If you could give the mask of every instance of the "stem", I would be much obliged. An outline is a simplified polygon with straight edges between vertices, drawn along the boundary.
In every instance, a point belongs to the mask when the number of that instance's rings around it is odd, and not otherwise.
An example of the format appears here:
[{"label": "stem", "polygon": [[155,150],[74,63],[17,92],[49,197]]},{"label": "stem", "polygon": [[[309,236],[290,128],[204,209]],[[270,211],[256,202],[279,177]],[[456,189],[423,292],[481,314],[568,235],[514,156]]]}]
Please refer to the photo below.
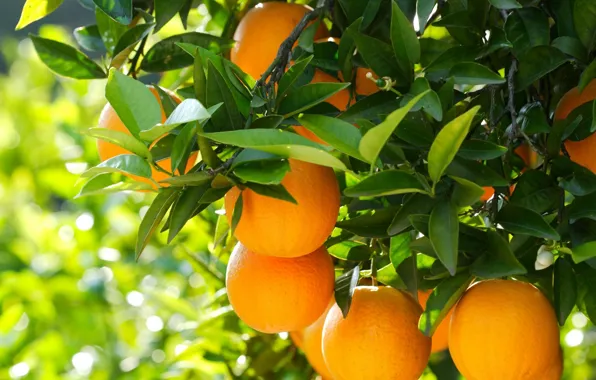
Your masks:
[{"label": "stem", "polygon": [[517,122],[517,112],[515,106],[515,99],[514,101],[515,91],[514,77],[517,70],[517,59],[513,58],[507,77],[508,91],[509,92],[508,99],[508,108],[511,118],[511,129],[509,134],[509,138],[508,145],[511,145],[512,141],[519,135],[519,128]]},{"label": "stem", "polygon": [[135,54],[131,60],[130,61],[130,68],[128,74],[129,75],[133,77],[135,80],[137,77],[137,68],[138,62],[140,58],[143,53],[144,48],[148,38],[148,36],[144,38],[143,38]]}]

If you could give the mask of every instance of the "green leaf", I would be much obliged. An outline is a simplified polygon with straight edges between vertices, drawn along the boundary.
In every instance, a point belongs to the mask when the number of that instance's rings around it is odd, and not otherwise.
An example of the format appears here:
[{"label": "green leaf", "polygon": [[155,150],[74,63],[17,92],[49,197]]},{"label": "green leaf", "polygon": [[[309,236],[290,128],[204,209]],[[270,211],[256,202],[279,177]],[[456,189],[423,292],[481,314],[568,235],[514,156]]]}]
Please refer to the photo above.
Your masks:
[{"label": "green leaf", "polygon": [[562,36],[557,38],[553,41],[551,45],[562,51],[562,52],[575,58],[584,63],[587,59],[587,50],[582,44],[580,40],[576,38],[567,36]]},{"label": "green leaf", "polygon": [[478,63],[472,62],[465,62],[457,64],[451,68],[449,75],[454,78],[455,84],[478,85],[501,84],[505,82],[505,79],[487,67]]},{"label": "green leaf", "polygon": [[458,217],[458,209],[451,201],[441,201],[435,205],[430,216],[429,225],[429,237],[436,253],[439,259],[453,277],[456,273],[458,257],[459,224]]},{"label": "green leaf", "polygon": [[360,272],[360,268],[357,264],[355,267],[350,270],[346,272],[336,279],[335,284],[335,292],[334,297],[336,302],[340,309],[344,318],[346,318],[348,314],[350,308],[354,290],[358,283],[359,279]]},{"label": "green leaf", "polygon": [[276,100],[278,104],[283,98],[287,92],[291,90],[294,83],[298,80],[314,57],[311,55],[299,60],[292,65],[283,75],[280,80],[277,89],[277,98]]},{"label": "green leaf", "polygon": [[205,183],[209,183],[213,180],[213,176],[205,172],[194,172],[183,175],[170,177],[159,182],[162,183],[166,183],[173,186],[199,186]]},{"label": "green leaf", "polygon": [[596,191],[596,176],[591,172],[587,171],[580,171],[578,170],[568,179],[561,178],[559,181],[559,186],[575,196],[583,196],[587,195]]},{"label": "green leaf", "polygon": [[156,31],[158,31],[170,21],[182,8],[185,4],[186,0],[155,0],[154,5],[155,9],[156,25]]},{"label": "green leaf", "polygon": [[418,95],[414,98],[404,107],[398,109],[389,114],[385,120],[380,124],[368,131],[362,138],[359,146],[359,150],[362,156],[370,163],[375,163],[381,151],[393,133],[400,123],[408,113],[426,94],[426,92]]},{"label": "green leaf", "polygon": [[396,270],[398,270],[399,266],[408,258],[412,256],[412,253],[410,248],[410,244],[412,241],[411,235],[408,231],[395,236],[392,236],[390,240],[390,257],[391,263]]},{"label": "green leaf", "polygon": [[508,39],[513,45],[513,52],[518,58],[526,52],[533,47],[545,45],[549,45],[549,27],[547,15],[539,8],[529,7],[514,11],[509,16],[505,24],[505,31]]},{"label": "green leaf", "polygon": [[148,162],[139,156],[130,154],[125,154],[121,155],[118,155],[109,159],[90,169],[81,174],[81,177],[88,177],[103,173],[112,173],[116,172],[125,174],[129,174],[147,178],[151,178],[151,168]]},{"label": "green leaf", "polygon": [[387,231],[389,235],[395,235],[401,233],[410,227],[409,216],[413,214],[428,214],[434,206],[435,200],[426,195],[420,194],[415,194],[407,200],[395,215],[390,224]]},{"label": "green leaf", "polygon": [[211,120],[215,126],[216,130],[233,130],[242,129],[244,125],[243,119],[241,114],[230,90],[221,74],[215,67],[211,61],[208,61],[207,81],[206,106],[213,106],[223,102],[223,106],[217,111],[213,113]]},{"label": "green leaf", "polygon": [[405,73],[402,72],[396,60],[392,46],[380,40],[360,33],[355,31],[347,31],[354,40],[356,44],[358,51],[369,68],[380,77],[388,76],[395,79],[397,78],[399,82],[409,82],[405,77]]},{"label": "green leaf", "polygon": [[156,84],[154,87],[158,94],[158,97],[166,117],[170,117],[170,116],[178,105],[178,103],[166,90]]},{"label": "green leaf", "polygon": [[234,172],[235,175],[244,181],[257,183],[265,185],[280,184],[286,173],[290,170],[290,166],[288,160],[279,160],[275,161],[269,160],[263,160],[261,161],[253,161],[242,164],[235,167]]},{"label": "green leaf", "polygon": [[461,273],[456,276],[447,278],[437,285],[429,297],[426,304],[424,312],[419,321],[418,327],[426,336],[432,336],[441,322],[471,284],[474,278],[465,273]]},{"label": "green leaf", "polygon": [[576,32],[578,36],[588,51],[592,51],[596,46],[596,4],[590,0],[574,0],[573,18]]},{"label": "green leaf", "polygon": [[420,46],[416,33],[412,25],[400,9],[396,2],[392,2],[391,29],[391,40],[395,56],[398,64],[410,80],[413,76],[414,64],[419,62],[421,53]]},{"label": "green leaf", "polygon": [[311,83],[289,92],[285,98],[281,100],[278,110],[277,110],[279,114],[283,114],[286,118],[299,113],[312,107],[324,101],[335,94],[345,89],[350,86],[350,83],[332,83]]},{"label": "green leaf", "polygon": [[487,252],[474,261],[471,268],[471,274],[484,278],[496,278],[508,276],[522,275],[527,272],[524,266],[519,263],[512,250],[508,242],[498,233],[489,229],[486,234],[486,240],[485,244]]},{"label": "green leaf", "polygon": [[276,129],[251,129],[245,130],[210,133],[199,133],[201,135],[218,142],[224,144],[232,145],[244,148],[250,148],[278,155],[282,157],[293,158],[303,161],[331,167],[341,170],[346,170],[346,166],[339,160],[327,152],[324,147],[294,133],[289,132]]},{"label": "green leaf", "polygon": [[84,26],[80,27],[74,29],[73,35],[77,43],[84,49],[89,51],[98,52],[103,52],[106,50],[97,25],[92,25],[88,26]]},{"label": "green leaf", "polygon": [[231,226],[230,226],[232,234],[234,234],[237,227],[240,221],[242,214],[244,205],[243,198],[243,193],[241,192],[236,201],[234,206],[232,218],[231,222]]},{"label": "green leaf", "polygon": [[306,128],[314,133],[318,137],[339,151],[343,153],[358,159],[364,161],[358,149],[362,137],[360,131],[351,124],[340,119],[321,115],[300,115],[297,120]]},{"label": "green leaf", "polygon": [[210,187],[209,183],[204,183],[200,186],[193,186],[185,188],[180,194],[173,207],[168,222],[168,245],[173,240],[186,224],[188,220],[192,218],[194,210],[198,207],[201,198]]},{"label": "green leaf", "polygon": [[349,107],[346,111],[339,115],[339,118],[350,123],[357,123],[359,119],[375,120],[380,119],[380,115],[386,115],[392,112],[399,107],[400,102],[392,92],[379,91],[358,101],[353,105]]},{"label": "green leaf", "polygon": [[138,136],[140,131],[146,131],[162,121],[161,108],[156,98],[151,92],[143,83],[125,75],[114,69],[111,68],[106,89],[106,97],[124,124],[134,136]]},{"label": "green leaf", "polygon": [[457,154],[460,157],[471,160],[489,160],[503,156],[508,151],[507,147],[498,145],[490,141],[471,139],[463,142]]},{"label": "green leaf", "polygon": [[206,103],[207,85],[206,68],[201,56],[197,49],[194,54],[193,77],[193,86],[194,94],[197,100],[202,103]]},{"label": "green leaf", "polygon": [[540,214],[557,208],[563,192],[557,185],[550,176],[542,171],[535,170],[531,170],[525,172],[520,176],[515,188],[515,190],[510,198],[510,202],[519,206],[530,209]]},{"label": "green leaf", "polygon": [[21,29],[32,23],[45,17],[54,11],[62,4],[63,0],[27,0],[23,6],[22,12],[19,20],[15,30]]},{"label": "green leaf", "polygon": [[417,8],[417,13],[419,21],[419,25],[420,33],[424,33],[428,20],[438,0],[419,0],[415,3],[417,4],[416,10]]},{"label": "green leaf", "polygon": [[526,134],[530,135],[540,133],[549,132],[551,128],[546,117],[546,115],[542,107],[537,105],[524,109],[523,107],[520,113],[524,118],[522,122],[522,129]]},{"label": "green leaf", "polygon": [[491,4],[495,7],[499,9],[507,10],[519,8],[522,8],[522,5],[515,0],[489,0]]},{"label": "green leaf", "polygon": [[95,128],[91,128],[83,132],[86,135],[106,141],[119,146],[131,152],[144,158],[149,158],[150,154],[149,150],[146,145],[145,145],[131,135],[126,133],[111,129],[97,127]]},{"label": "green leaf", "polygon": [[502,225],[505,230],[515,234],[521,234],[533,236],[546,239],[560,240],[560,235],[545,221],[541,215],[529,209],[512,204],[508,204],[497,214],[496,222]]},{"label": "green leaf", "polygon": [[446,171],[447,175],[463,178],[473,182],[481,186],[509,186],[509,182],[488,166],[478,162],[467,160],[457,157],[456,156],[449,166]]},{"label": "green leaf", "polygon": [[30,35],[31,39],[39,57],[46,66],[59,75],[76,79],[92,79],[105,78],[107,73],[98,65],[83,53],[74,48],[69,45],[53,40],[43,38],[38,36]]},{"label": "green leaf", "polygon": [[396,289],[406,289],[406,285],[399,275],[396,270],[392,264],[388,264],[383,267],[377,270],[376,276],[376,280],[381,283],[392,287]]},{"label": "green leaf", "polygon": [[192,65],[194,61],[193,57],[185,52],[178,44],[183,43],[189,44],[201,47],[217,53],[227,50],[231,45],[233,41],[207,34],[195,32],[187,33],[176,35],[166,38],[153,45],[150,50],[146,53],[141,65],[141,69],[148,72],[157,72],[173,70],[183,68]]},{"label": "green leaf", "polygon": [[373,252],[369,246],[365,244],[349,240],[344,241],[329,247],[328,250],[329,254],[337,258],[342,260],[361,261],[369,260],[371,257]]},{"label": "green leaf", "polygon": [[93,0],[97,7],[107,14],[111,18],[120,23],[126,25],[130,24],[132,20],[133,6],[132,7],[133,0]]},{"label": "green leaf", "polygon": [[428,157],[428,170],[430,176],[435,185],[439,181],[444,172],[452,161],[469,131],[471,125],[474,118],[480,107],[476,106],[447,124],[437,135],[430,149]]},{"label": "green leaf", "polygon": [[371,0],[366,2],[366,6],[362,15],[362,23],[361,27],[363,30],[369,27],[369,26],[374,20],[381,6],[382,0]]},{"label": "green leaf", "polygon": [[591,194],[576,197],[570,205],[568,211],[568,215],[570,223],[574,223],[580,219],[584,218],[594,220],[596,220],[596,206],[595,202],[596,198],[596,193],[591,193]]},{"label": "green leaf", "polygon": [[550,46],[539,46],[531,49],[519,58],[519,66],[515,82],[516,90],[521,91],[537,80],[541,78],[565,63],[570,59],[558,49]]},{"label": "green leaf", "polygon": [[582,72],[579,83],[578,87],[580,92],[584,90],[591,81],[595,78],[596,78],[596,60],[593,60],[586,69]]},{"label": "green leaf", "polygon": [[294,204],[298,204],[294,197],[287,191],[284,186],[280,184],[268,185],[264,185],[256,183],[249,183],[251,182],[245,184],[247,187],[256,193],[265,196],[289,202]]},{"label": "green leaf", "polygon": [[554,301],[555,310],[559,324],[559,325],[563,326],[568,317],[575,306],[577,298],[577,290],[576,275],[571,264],[566,257],[559,257],[556,261],[554,267],[553,283]]},{"label": "green leaf", "polygon": [[140,138],[146,141],[154,141],[174,129],[183,124],[191,123],[196,121],[203,123],[211,118],[212,113],[219,108],[219,105],[206,109],[200,102],[195,99],[186,99],[179,104],[178,104],[174,110],[163,124],[160,123],[149,129],[143,130],[138,134]]},{"label": "green leaf", "polygon": [[254,129],[275,129],[281,124],[284,119],[284,117],[280,115],[266,115],[268,116],[263,116],[257,119],[252,122],[249,128]]},{"label": "green leaf", "polygon": [[151,33],[154,27],[154,23],[143,24],[137,25],[127,30],[120,38],[114,48],[112,53],[113,57],[109,66],[119,68],[124,64],[125,64],[130,54],[133,50],[136,44]]},{"label": "green leaf", "polygon": [[416,176],[404,171],[396,170],[386,170],[369,176],[357,184],[345,189],[344,194],[350,197],[366,197],[370,196],[374,197],[410,193],[423,193],[428,194],[428,189],[426,189]]},{"label": "green leaf", "polygon": [[413,112],[423,109],[428,114],[438,121],[441,121],[443,117],[443,110],[440,99],[437,93],[431,89],[430,85],[427,79],[423,77],[417,77],[411,87],[410,92],[401,98],[401,105],[404,105],[417,95],[426,92],[426,95],[410,110]]},{"label": "green leaf", "polygon": [[112,180],[112,173],[105,173],[101,174],[98,174],[88,180],[82,187],[79,192],[74,198],[79,198],[85,196],[94,196],[102,194],[109,194],[124,191],[149,191],[154,189],[151,184],[144,182],[122,182],[114,183]]},{"label": "green leaf", "polygon": [[388,237],[387,230],[398,209],[393,207],[388,207],[388,208],[372,210],[371,212],[353,217],[350,219],[345,219],[336,223],[337,227],[363,237],[380,238]]},{"label": "green leaf", "polygon": [[303,50],[312,54],[313,50],[313,45],[315,34],[320,26],[320,20],[318,19],[307,26],[299,36],[298,41],[298,46]]},{"label": "green leaf", "polygon": [[591,258],[596,257],[596,241],[590,241],[577,246],[572,248],[572,258],[575,263],[580,263]]},{"label": "green leaf", "polygon": [[136,259],[138,259],[167,212],[180,194],[180,190],[173,188],[168,188],[166,189],[162,189],[155,198],[145,214],[139,227],[135,251]]},{"label": "green leaf", "polygon": [[98,7],[94,6],[97,25],[99,33],[102,39],[107,51],[111,54],[117,43],[120,39],[123,34],[128,30],[128,26],[120,23],[116,21],[110,17],[103,11]]},{"label": "green leaf", "polygon": [[185,173],[187,162],[196,139],[197,123],[189,123],[183,127],[179,134],[175,138],[171,154],[171,172],[176,174],[176,169],[179,169],[180,173]]},{"label": "green leaf", "polygon": [[458,207],[464,207],[472,205],[480,200],[480,199],[484,193],[484,189],[476,184],[463,178],[451,176],[451,177],[455,182],[453,189],[452,200]]},{"label": "green leaf", "polygon": [[452,67],[458,63],[465,62],[474,62],[480,52],[476,49],[473,49],[469,47],[461,46],[455,46],[445,51],[429,64],[425,71],[426,73],[425,77],[430,81],[437,81],[449,78],[449,74]]}]

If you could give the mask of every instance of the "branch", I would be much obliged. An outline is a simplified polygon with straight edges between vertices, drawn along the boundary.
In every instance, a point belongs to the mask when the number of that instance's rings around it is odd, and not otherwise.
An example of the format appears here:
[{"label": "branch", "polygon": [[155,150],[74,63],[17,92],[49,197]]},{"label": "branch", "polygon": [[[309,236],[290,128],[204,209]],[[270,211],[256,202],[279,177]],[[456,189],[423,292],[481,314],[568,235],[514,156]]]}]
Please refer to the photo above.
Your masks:
[{"label": "branch", "polygon": [[511,118],[511,128],[509,132],[509,145],[519,134],[519,128],[517,122],[517,111],[516,111],[514,98],[515,94],[515,90],[514,77],[517,70],[517,62],[515,58],[513,58],[507,77],[508,93],[509,91],[508,99],[508,103],[507,107],[509,111]]},{"label": "branch", "polygon": [[144,37],[146,38],[143,38],[135,54],[131,60],[130,61],[130,68],[128,74],[129,75],[133,77],[135,80],[137,77],[136,73],[137,75],[136,69],[140,58],[143,53],[144,48],[148,38],[148,36]]}]

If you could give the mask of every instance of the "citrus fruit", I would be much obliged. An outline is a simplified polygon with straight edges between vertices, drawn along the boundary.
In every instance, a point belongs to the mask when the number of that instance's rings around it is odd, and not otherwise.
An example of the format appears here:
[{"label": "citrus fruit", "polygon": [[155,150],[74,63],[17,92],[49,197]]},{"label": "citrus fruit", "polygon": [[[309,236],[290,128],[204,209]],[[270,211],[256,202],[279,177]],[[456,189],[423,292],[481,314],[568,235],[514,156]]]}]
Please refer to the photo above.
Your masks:
[{"label": "citrus fruit", "polygon": [[453,310],[449,335],[449,349],[454,362],[464,377],[469,380],[543,380],[548,372],[556,371],[553,366],[559,358],[559,331],[554,310],[547,298],[534,286],[525,282],[510,280],[487,280],[475,284],[466,291]]},{"label": "citrus fruit", "polygon": [[331,257],[323,247],[309,254],[295,258],[284,258],[262,255],[250,251],[239,242],[233,251],[228,264],[226,276],[226,287],[230,303],[241,320],[254,329],[266,333],[275,333],[298,330],[307,327],[323,314],[333,294],[334,284],[334,267]]},{"label": "citrus fruit", "polygon": [[[435,353],[444,350],[448,348],[449,324],[452,313],[452,309],[439,325],[435,331],[432,337],[432,344],[431,353]],[[418,298],[419,302],[424,309],[429,298],[433,290],[418,290]]]},{"label": "citrus fruit", "polygon": [[[125,133],[130,135],[131,133],[121,120],[112,106],[108,102],[104,107],[100,115],[98,126],[101,127]],[[97,141],[97,148],[100,159],[104,161],[115,156],[125,154],[132,154],[131,152],[115,144],[99,139]],[[159,182],[170,177],[165,173],[152,168],[152,177],[154,181]],[[157,90],[153,87],[149,87],[149,89],[157,99],[162,111],[162,124],[167,119]],[[156,164],[163,169],[169,172],[171,171],[171,158],[166,158]],[[196,161],[198,153],[194,152],[190,155],[187,164],[187,169],[190,169]],[[130,177],[138,181],[151,183],[147,178],[131,175]],[[176,103],[182,102],[176,95],[168,91],[168,93]],[[166,183],[161,186],[168,186]]]},{"label": "citrus fruit", "polygon": [[[235,44],[231,51],[231,61],[237,65],[246,73],[257,79],[264,73],[274,60],[281,44],[290,34],[306,13],[313,9],[303,5],[278,2],[268,2],[258,4],[247,12],[240,22],[234,34]],[[315,39],[326,37],[329,34],[321,22],[315,34]]]},{"label": "citrus fruit", "polygon": [[[555,120],[561,120],[567,118],[571,112],[580,106],[595,99],[596,99],[596,80],[592,80],[581,93],[577,87],[567,92],[560,100],[554,114]],[[596,156],[594,153],[596,146],[596,134],[591,134],[590,136],[580,141],[565,140],[565,147],[572,161],[587,168],[596,174]]]},{"label": "citrus fruit", "polygon": [[[235,237],[250,250],[259,254],[283,257],[296,257],[310,253],[321,246],[333,230],[338,215],[340,198],[338,183],[333,169],[289,158],[290,168],[281,183],[297,202],[296,204],[258,194],[249,189],[242,190],[242,198],[243,206],[241,216],[235,230]],[[225,201],[226,214],[230,223],[237,200],[241,191],[235,186],[226,194]]]},{"label": "citrus fruit", "polygon": [[427,364],[431,347],[431,340],[418,329],[418,321],[423,309],[412,297],[405,293],[390,287],[359,286],[355,288],[349,312],[345,320],[339,307],[335,304],[328,313],[323,329],[323,355],[328,368],[335,380],[354,380],[358,379],[377,380],[415,380],[419,378]]}]

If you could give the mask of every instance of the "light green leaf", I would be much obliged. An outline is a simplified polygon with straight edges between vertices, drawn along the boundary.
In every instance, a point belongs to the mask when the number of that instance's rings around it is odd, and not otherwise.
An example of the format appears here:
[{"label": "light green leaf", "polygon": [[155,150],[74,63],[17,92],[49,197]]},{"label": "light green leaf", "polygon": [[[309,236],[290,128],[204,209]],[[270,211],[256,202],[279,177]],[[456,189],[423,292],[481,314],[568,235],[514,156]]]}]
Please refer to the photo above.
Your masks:
[{"label": "light green leaf", "polygon": [[106,141],[110,142],[144,158],[148,158],[151,156],[149,150],[146,145],[145,145],[131,135],[126,133],[111,129],[97,127],[95,128],[91,128],[83,132],[86,135]]},{"label": "light green leaf", "polygon": [[23,7],[21,15],[18,23],[15,29],[19,30],[36,21],[43,18],[57,9],[63,2],[63,0],[27,0]]},{"label": "light green leaf", "polygon": [[399,170],[385,170],[370,176],[353,186],[349,187],[344,190],[345,195],[351,197],[385,196],[389,195],[409,193],[423,193],[428,194],[428,191],[415,175]]},{"label": "light green leaf", "polygon": [[300,115],[297,120],[306,128],[311,131],[322,140],[329,144],[334,148],[343,153],[363,161],[365,161],[358,149],[362,137],[360,131],[353,125],[340,119],[326,116],[325,115]]},{"label": "light green leaf", "polygon": [[454,78],[455,84],[479,85],[500,84],[505,82],[505,79],[487,67],[478,63],[472,62],[464,62],[454,65],[451,69],[449,75]]}]

